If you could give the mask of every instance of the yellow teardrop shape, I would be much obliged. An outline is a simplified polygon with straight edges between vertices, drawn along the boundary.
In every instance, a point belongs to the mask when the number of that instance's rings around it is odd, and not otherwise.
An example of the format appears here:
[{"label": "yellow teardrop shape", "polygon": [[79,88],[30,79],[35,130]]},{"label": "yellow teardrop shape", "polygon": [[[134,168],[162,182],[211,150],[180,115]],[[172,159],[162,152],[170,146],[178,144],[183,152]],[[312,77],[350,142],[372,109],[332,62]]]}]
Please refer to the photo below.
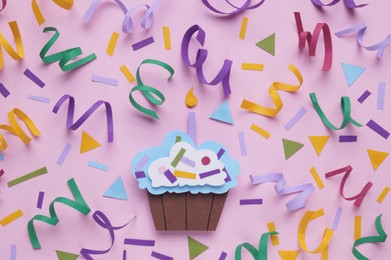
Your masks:
[{"label": "yellow teardrop shape", "polygon": [[185,103],[188,108],[193,108],[198,104],[198,100],[196,96],[193,93],[193,86],[188,92],[185,99]]}]

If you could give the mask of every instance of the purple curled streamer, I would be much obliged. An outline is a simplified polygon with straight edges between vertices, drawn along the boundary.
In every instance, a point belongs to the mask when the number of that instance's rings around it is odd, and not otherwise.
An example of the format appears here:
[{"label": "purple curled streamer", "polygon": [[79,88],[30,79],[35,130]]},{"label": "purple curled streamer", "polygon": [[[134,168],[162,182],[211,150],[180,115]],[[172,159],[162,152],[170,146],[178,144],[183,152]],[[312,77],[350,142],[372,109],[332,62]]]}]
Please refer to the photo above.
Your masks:
[{"label": "purple curled streamer", "polygon": [[254,9],[262,5],[265,1],[266,0],[262,0],[256,4],[250,6],[251,0],[247,0],[242,4],[244,5],[240,6],[239,7],[233,4],[228,0],[225,0],[226,3],[230,6],[234,8],[235,8],[235,10],[231,12],[224,12],[219,10],[212,6],[209,2],[209,0],[202,0],[202,2],[207,8],[216,13],[226,15],[236,15],[242,12],[243,11],[251,9]]},{"label": "purple curled streamer", "polygon": [[[349,8],[352,9],[364,7],[365,6],[369,4],[363,4],[357,5],[354,0],[344,0],[344,4]],[[339,0],[334,0],[328,4],[324,4],[321,0],[312,0],[312,3],[315,5],[323,7],[324,6],[332,6],[341,1]]]}]

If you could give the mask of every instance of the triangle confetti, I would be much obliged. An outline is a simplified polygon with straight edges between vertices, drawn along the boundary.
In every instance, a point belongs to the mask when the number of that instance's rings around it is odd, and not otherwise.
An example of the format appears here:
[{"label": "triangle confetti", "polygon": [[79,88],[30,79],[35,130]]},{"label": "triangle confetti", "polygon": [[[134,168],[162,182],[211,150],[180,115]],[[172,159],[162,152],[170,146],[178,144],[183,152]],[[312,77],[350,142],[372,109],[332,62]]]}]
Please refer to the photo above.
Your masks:
[{"label": "triangle confetti", "polygon": [[124,186],[121,176],[119,176],[116,180],[104,194],[103,196],[105,197],[117,199],[122,200],[128,200],[127,194],[125,189]]},{"label": "triangle confetti", "polygon": [[282,139],[283,143],[285,158],[287,160],[304,146],[305,145],[294,141],[293,141],[285,139]]},{"label": "triangle confetti", "polygon": [[209,247],[192,238],[189,236],[188,235],[188,240],[189,252],[190,260],[192,260],[200,255],[208,249]]},{"label": "triangle confetti", "polygon": [[280,255],[281,259],[282,260],[296,260],[300,252],[299,250],[278,250],[278,254]]},{"label": "triangle confetti", "polygon": [[319,157],[322,151],[329,139],[329,136],[309,136],[310,141],[316,152]]},{"label": "triangle confetti", "polygon": [[86,132],[84,131],[82,131],[81,143],[80,148],[80,154],[84,153],[99,147],[102,145],[98,142],[91,136]]},{"label": "triangle confetti", "polygon": [[378,167],[382,164],[384,160],[388,157],[389,153],[378,151],[368,149],[367,151],[374,171],[376,171]]},{"label": "triangle confetti", "polygon": [[358,79],[365,70],[365,69],[366,68],[344,63],[342,63],[342,67],[347,83],[349,87]]},{"label": "triangle confetti", "polygon": [[255,44],[257,46],[263,50],[267,52],[273,56],[275,56],[275,32],[264,39]]},{"label": "triangle confetti", "polygon": [[62,251],[56,250],[56,254],[58,258],[58,260],[75,260],[80,256],[77,254],[75,254]]},{"label": "triangle confetti", "polygon": [[234,122],[233,121],[232,115],[227,100],[225,100],[212,114],[209,118],[222,122],[227,123],[233,125]]}]

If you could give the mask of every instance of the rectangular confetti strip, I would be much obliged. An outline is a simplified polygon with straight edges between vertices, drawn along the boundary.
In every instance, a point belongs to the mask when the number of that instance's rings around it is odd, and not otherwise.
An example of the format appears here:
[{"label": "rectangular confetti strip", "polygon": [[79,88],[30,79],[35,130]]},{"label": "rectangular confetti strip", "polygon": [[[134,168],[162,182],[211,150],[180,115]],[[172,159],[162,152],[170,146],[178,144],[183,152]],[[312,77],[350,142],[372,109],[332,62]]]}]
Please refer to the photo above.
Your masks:
[{"label": "rectangular confetti strip", "polygon": [[241,153],[242,156],[246,156],[247,155],[247,151],[245,139],[244,132],[239,132],[238,135],[240,147]]},{"label": "rectangular confetti strip", "polygon": [[288,122],[285,126],[285,129],[289,131],[305,114],[307,111],[303,106]]},{"label": "rectangular confetti strip", "polygon": [[135,81],[135,79],[133,75],[127,67],[128,66],[124,65],[120,67],[120,70],[126,78],[130,84],[134,83]]},{"label": "rectangular confetti strip", "polygon": [[385,198],[388,194],[390,190],[390,187],[386,186],[388,187],[385,187],[379,196],[378,195],[377,202],[381,204]]},{"label": "rectangular confetti strip", "polygon": [[163,26],[162,28],[163,32],[164,46],[165,50],[171,50],[171,42],[170,31],[170,27],[166,26]]},{"label": "rectangular confetti strip", "polygon": [[152,250],[151,256],[158,259],[163,260],[173,260],[174,258],[160,253],[153,251]]},{"label": "rectangular confetti strip", "polygon": [[110,78],[100,76],[96,75],[92,75],[91,81],[96,82],[108,85],[117,86],[118,86],[118,80]]},{"label": "rectangular confetti strip", "polygon": [[15,244],[11,244],[10,247],[10,260],[16,260],[17,254],[16,246]]},{"label": "rectangular confetti strip", "polygon": [[37,96],[33,95],[28,95],[27,97],[28,99],[44,103],[48,103],[46,104],[50,103],[50,98],[46,97]]},{"label": "rectangular confetti strip", "polygon": [[224,152],[225,153],[224,149],[221,148],[217,154],[218,159],[222,158],[220,157],[223,156]]},{"label": "rectangular confetti strip", "polygon": [[124,242],[125,245],[132,245],[143,246],[147,246],[151,247],[155,246],[155,240],[150,240],[134,239],[128,239],[130,238],[124,240]]},{"label": "rectangular confetti strip", "polygon": [[214,169],[216,170],[207,171],[209,172],[204,172],[199,174],[200,179],[206,178],[216,174],[219,174],[220,172],[220,170],[218,169]]},{"label": "rectangular confetti strip", "polygon": [[102,170],[103,171],[108,171],[108,165],[103,164],[96,162],[90,161],[89,163],[88,161],[88,166],[98,169]]},{"label": "rectangular confetti strip", "polygon": [[118,40],[119,34],[117,32],[113,32],[110,39],[107,47],[106,52],[109,56],[113,56],[114,51]]},{"label": "rectangular confetti strip", "polygon": [[39,193],[37,204],[37,208],[41,209],[42,207],[44,196],[45,193],[41,191]]},{"label": "rectangular confetti strip", "polygon": [[[196,179],[196,175],[197,176],[195,173],[187,172],[183,171],[175,170],[173,175],[176,177],[190,179]],[[201,175],[200,176],[201,178]]]},{"label": "rectangular confetti strip", "polygon": [[44,167],[37,170],[20,177],[11,181],[10,181],[7,183],[8,187],[11,187],[21,183],[27,181],[31,179],[47,173],[48,172],[46,167]]},{"label": "rectangular confetti strip", "polygon": [[243,17],[242,20],[239,36],[239,39],[244,40],[245,38],[248,22],[248,17]]},{"label": "rectangular confetti strip", "polygon": [[357,100],[358,102],[362,103],[371,95],[371,91],[370,93],[367,89]]},{"label": "rectangular confetti strip", "polygon": [[137,171],[141,171],[147,163],[149,161],[149,157],[146,155],[144,155],[140,161],[139,161],[135,167],[135,168]]},{"label": "rectangular confetti strip", "polygon": [[146,176],[146,175],[144,171],[138,171],[136,172],[135,173],[135,177],[138,179],[147,177]]},{"label": "rectangular confetti strip", "polygon": [[361,216],[355,216],[354,219],[354,241],[355,241],[360,238],[361,238]]},{"label": "rectangular confetti strip", "polygon": [[353,135],[347,135],[349,136],[343,135],[341,136],[339,136],[339,142],[357,142],[357,136]]},{"label": "rectangular confetti strip", "polygon": [[6,87],[1,83],[0,84],[0,92],[3,97],[6,98],[10,95],[10,93]]},{"label": "rectangular confetti strip", "polygon": [[178,180],[177,179],[172,173],[169,169],[165,171],[164,174],[167,179],[172,183],[174,183]]},{"label": "rectangular confetti strip", "polygon": [[380,110],[384,110],[385,93],[385,84],[384,82],[380,82],[378,85],[377,105],[377,109]]},{"label": "rectangular confetti strip", "polygon": [[145,39],[133,44],[132,45],[133,50],[136,51],[144,47],[153,43],[154,43],[154,39],[151,35],[151,37]]},{"label": "rectangular confetti strip", "polygon": [[41,88],[43,88],[45,85],[45,83],[33,73],[28,69],[27,68],[24,72],[24,75],[32,81]]},{"label": "rectangular confetti strip", "polygon": [[171,163],[172,166],[175,167],[176,167],[179,162],[184,154],[185,154],[186,150],[187,149],[181,148],[180,150]]},{"label": "rectangular confetti strip", "polygon": [[180,161],[185,164],[193,168],[195,167],[196,163],[193,161],[189,159],[184,156],[183,156]]},{"label": "rectangular confetti strip", "polygon": [[240,205],[262,205],[263,203],[263,199],[241,199],[240,201]]},{"label": "rectangular confetti strip", "polygon": [[338,228],[339,223],[342,212],[342,208],[340,207],[338,207],[336,214],[334,218],[334,219],[333,223],[332,228],[335,232]]},{"label": "rectangular confetti strip", "polygon": [[187,132],[190,137],[195,145],[197,144],[196,131],[196,117],[195,112],[188,112],[188,117]]},{"label": "rectangular confetti strip", "polygon": [[259,71],[263,71],[264,69],[264,64],[248,63],[242,63],[241,68],[243,70],[248,70]]},{"label": "rectangular confetti strip", "polygon": [[62,166],[66,158],[72,147],[72,145],[68,143],[67,143],[60,155],[56,163],[61,166]]},{"label": "rectangular confetti strip", "polygon": [[127,259],[127,252],[128,251],[124,250],[123,251],[122,259],[125,260]]},{"label": "rectangular confetti strip", "polygon": [[[273,246],[279,245],[279,240],[278,235],[271,235],[270,238]],[[276,228],[275,227],[274,222],[270,222],[268,223],[267,224],[268,232],[274,232],[272,231],[276,232]]]},{"label": "rectangular confetti strip", "polygon": [[250,129],[254,131],[260,135],[267,139],[271,136],[270,133],[258,126],[254,124],[252,124],[250,128]]},{"label": "rectangular confetti strip", "polygon": [[371,129],[381,136],[385,139],[387,139],[389,137],[390,133],[383,128],[374,121],[371,119],[366,125]]},{"label": "rectangular confetti strip", "polygon": [[23,216],[23,212],[19,209],[17,210],[4,218],[0,220],[0,223],[3,227],[9,224],[19,218]]},{"label": "rectangular confetti strip", "polygon": [[227,253],[223,251],[220,256],[219,259],[220,260],[225,260],[227,256]]},{"label": "rectangular confetti strip", "polygon": [[313,166],[310,170],[311,174],[317,185],[319,189],[323,189],[324,187],[323,181],[321,179],[319,175],[314,167]]}]

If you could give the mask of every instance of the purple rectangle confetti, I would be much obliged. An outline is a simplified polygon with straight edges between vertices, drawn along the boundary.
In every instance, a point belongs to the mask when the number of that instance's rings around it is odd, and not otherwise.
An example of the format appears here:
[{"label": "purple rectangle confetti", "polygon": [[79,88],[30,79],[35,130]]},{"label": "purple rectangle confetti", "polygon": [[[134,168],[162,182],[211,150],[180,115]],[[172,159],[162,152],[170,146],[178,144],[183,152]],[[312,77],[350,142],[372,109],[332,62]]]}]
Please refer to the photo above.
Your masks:
[{"label": "purple rectangle confetti", "polygon": [[67,156],[70,151],[70,150],[72,147],[72,145],[68,143],[67,143],[59,157],[57,161],[57,164],[61,166],[62,166]]},{"label": "purple rectangle confetti", "polygon": [[149,246],[151,247],[155,246],[155,240],[150,240],[134,239],[130,239],[128,238],[124,240],[124,244],[129,245],[145,246]]},{"label": "purple rectangle confetti", "polygon": [[239,132],[238,134],[240,147],[241,153],[242,156],[246,156],[247,155],[247,151],[245,139],[244,132]]},{"label": "purple rectangle confetti", "polygon": [[0,92],[4,98],[7,98],[10,94],[10,93],[6,87],[1,83],[0,84]]},{"label": "purple rectangle confetti", "polygon": [[185,164],[193,168],[195,167],[196,163],[190,159],[184,156],[183,155],[180,161]]},{"label": "purple rectangle confetti", "polygon": [[357,142],[357,136],[353,135],[343,135],[339,136],[339,142]]},{"label": "purple rectangle confetti", "polygon": [[223,156],[224,152],[225,153],[224,149],[221,148],[217,154],[218,159],[222,158],[220,157]]},{"label": "purple rectangle confetti", "polygon": [[144,178],[146,177],[146,175],[144,171],[137,171],[136,170],[135,175],[137,179]]},{"label": "purple rectangle confetti", "polygon": [[90,79],[94,82],[96,82],[108,85],[117,86],[118,86],[118,80],[110,78],[100,76],[96,75],[92,75],[92,79]]},{"label": "purple rectangle confetti", "polygon": [[153,43],[154,43],[154,39],[152,36],[136,43],[132,44],[132,47],[134,51],[135,51],[144,47]]},{"label": "purple rectangle confetti", "polygon": [[175,183],[177,180],[177,179],[170,170],[166,170],[164,173],[164,174],[171,183]]},{"label": "purple rectangle confetti", "polygon": [[377,109],[380,110],[384,110],[385,88],[385,84],[384,82],[380,82],[378,85],[377,105]]},{"label": "purple rectangle confetti", "polygon": [[227,256],[227,253],[223,251],[220,256],[219,259],[220,260],[225,260]]},{"label": "purple rectangle confetti", "polygon": [[357,100],[358,102],[362,103],[371,95],[371,91],[370,93],[367,89]]},{"label": "purple rectangle confetti", "polygon": [[37,208],[41,209],[42,207],[44,196],[45,193],[41,191],[39,193],[37,204]]},{"label": "purple rectangle confetti", "polygon": [[240,205],[259,205],[263,204],[263,200],[261,199],[241,199],[240,201]]},{"label": "purple rectangle confetti", "polygon": [[50,99],[48,97],[44,97],[32,95],[28,95],[27,97],[28,99],[44,103],[50,103]]},{"label": "purple rectangle confetti", "polygon": [[220,170],[218,169],[217,169],[210,171],[201,173],[199,174],[200,178],[201,179],[214,175],[220,173]]},{"label": "purple rectangle confetti", "polygon": [[24,72],[24,75],[34,82],[37,85],[42,88],[45,86],[45,83],[33,73],[28,69],[27,68]]},{"label": "purple rectangle confetti", "polygon": [[17,258],[17,253],[16,246],[15,244],[11,244],[10,247],[10,260],[16,260]]},{"label": "purple rectangle confetti", "polygon": [[387,139],[389,137],[390,133],[383,128],[374,121],[371,119],[366,125],[371,129],[381,136],[385,139]]},{"label": "purple rectangle confetti", "polygon": [[153,251],[152,250],[151,256],[158,259],[163,260],[173,260],[174,258],[160,253]]},{"label": "purple rectangle confetti", "polygon": [[333,223],[332,228],[335,232],[337,230],[340,219],[342,213],[342,209],[340,206],[337,210]]},{"label": "purple rectangle confetti", "polygon": [[223,168],[223,170],[227,175],[227,176],[224,181],[226,182],[230,182],[232,180],[227,170],[225,169],[227,168]]},{"label": "purple rectangle confetti", "polygon": [[285,126],[285,129],[289,131],[305,114],[307,111],[303,106],[288,122]]}]

